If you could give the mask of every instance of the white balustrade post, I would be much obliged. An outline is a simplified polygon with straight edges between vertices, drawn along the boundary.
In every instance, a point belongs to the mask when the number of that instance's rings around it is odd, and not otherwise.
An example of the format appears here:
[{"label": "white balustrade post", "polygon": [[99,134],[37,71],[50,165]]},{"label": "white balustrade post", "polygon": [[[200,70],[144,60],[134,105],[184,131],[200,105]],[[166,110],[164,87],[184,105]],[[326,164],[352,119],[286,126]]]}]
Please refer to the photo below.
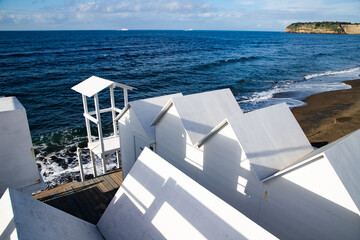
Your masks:
[{"label": "white balustrade post", "polygon": [[[85,117],[86,126],[88,141],[90,143],[92,142],[91,133],[90,123],[88,118]],[[88,108],[86,96],[83,93],[82,96],[84,110],[84,113],[87,114],[88,114]]]},{"label": "white balustrade post", "polygon": [[98,94],[95,94],[94,96],[94,100],[96,116],[98,122],[97,127],[98,125],[98,133],[100,146],[101,154],[101,158],[103,166],[103,172],[105,175],[106,171],[106,162],[104,152],[105,152],[104,147],[103,134],[102,129],[102,125],[100,113],[100,108],[99,103]]},{"label": "white balustrade post", "polygon": [[110,86],[110,96],[111,104],[112,118],[114,134],[116,137],[117,133],[117,123],[115,119],[116,118],[115,105],[114,90],[114,86]]},{"label": "white balustrade post", "polygon": [[83,182],[85,180],[83,168],[81,156],[81,149],[79,148],[77,148],[77,153],[79,166],[81,181]]}]

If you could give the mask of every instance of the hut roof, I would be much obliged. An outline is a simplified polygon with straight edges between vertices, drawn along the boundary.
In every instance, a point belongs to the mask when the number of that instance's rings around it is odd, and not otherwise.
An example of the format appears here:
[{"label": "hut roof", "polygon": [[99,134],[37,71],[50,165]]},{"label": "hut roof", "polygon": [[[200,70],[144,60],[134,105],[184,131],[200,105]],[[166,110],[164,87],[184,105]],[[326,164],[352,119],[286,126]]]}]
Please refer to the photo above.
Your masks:
[{"label": "hut roof", "polygon": [[93,76],[89,78],[72,87],[71,89],[84,95],[88,97],[92,97],[96,94],[108,87],[112,86],[111,85],[120,87],[131,90],[135,88],[126,85],[117,83],[112,81],[101,78],[99,77]]},{"label": "hut roof", "polygon": [[173,105],[176,108],[185,129],[188,134],[191,141],[194,145],[201,139],[208,134],[209,131],[219,124],[223,120],[233,115],[243,114],[230,89],[223,89],[214,91],[199,93],[176,98],[171,98],[163,108],[152,123],[153,126],[160,121],[160,120]]},{"label": "hut roof", "polygon": [[116,239],[120,238],[129,239],[172,239],[194,239],[225,239],[271,239],[275,237],[241,213],[216,196],[166,161],[150,150],[145,148],[122,184],[97,225],[106,239]]},{"label": "hut roof", "polygon": [[92,240],[99,239],[103,239],[101,234],[98,230],[95,225],[87,222],[39,201],[29,196],[15,190],[8,188],[0,199],[0,211],[1,215],[0,222],[0,229],[1,239],[54,239],[87,239]]}]

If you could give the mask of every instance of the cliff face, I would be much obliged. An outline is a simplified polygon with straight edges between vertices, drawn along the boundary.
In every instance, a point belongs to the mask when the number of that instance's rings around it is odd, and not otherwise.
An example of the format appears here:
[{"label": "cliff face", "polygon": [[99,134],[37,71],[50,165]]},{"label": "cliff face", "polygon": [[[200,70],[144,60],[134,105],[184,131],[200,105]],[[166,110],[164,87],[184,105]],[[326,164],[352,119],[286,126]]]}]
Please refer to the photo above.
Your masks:
[{"label": "cliff face", "polygon": [[341,25],[346,33],[347,34],[360,34],[360,24],[343,24]]},{"label": "cliff face", "polygon": [[315,22],[311,23],[294,23],[290,25],[286,28],[285,32],[290,33],[307,33],[328,34],[360,34],[360,24],[343,23],[339,22]]}]

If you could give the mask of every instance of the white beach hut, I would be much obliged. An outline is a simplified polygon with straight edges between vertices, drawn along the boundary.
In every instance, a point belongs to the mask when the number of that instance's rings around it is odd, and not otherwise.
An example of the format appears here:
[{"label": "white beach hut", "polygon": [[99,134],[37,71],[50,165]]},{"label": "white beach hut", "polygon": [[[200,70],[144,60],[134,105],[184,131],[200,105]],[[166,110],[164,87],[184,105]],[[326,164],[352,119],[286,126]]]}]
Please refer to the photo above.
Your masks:
[{"label": "white beach hut", "polygon": [[[81,94],[82,96],[84,110],[84,114],[86,125],[88,141],[88,145],[93,166],[94,176],[97,176],[95,162],[95,155],[99,157],[102,161],[103,169],[103,173],[106,174],[106,164],[107,160],[112,154],[116,153],[118,168],[120,165],[120,159],[119,155],[120,147],[120,143],[117,126],[117,114],[120,115],[123,111],[115,106],[114,88],[119,87],[123,89],[124,101],[124,106],[128,105],[128,90],[131,90],[135,88],[129,86],[94,76],[91,77],[72,87],[73,90]],[[102,123],[101,118],[101,113],[105,113],[108,112],[112,112],[113,131],[113,135],[105,138],[103,135]],[[100,109],[98,93],[107,88],[109,88],[111,105],[110,108]],[[91,132],[90,121],[96,124],[98,131],[98,136],[96,140],[94,140]],[[87,101],[87,97],[93,97],[95,110],[89,112]]]},{"label": "white beach hut", "polygon": [[34,152],[30,132],[25,108],[21,104],[16,97],[0,97],[0,196],[9,187],[10,187],[29,194],[47,188],[39,173],[35,160]]},{"label": "white beach hut", "polygon": [[274,239],[275,237],[229,205],[201,186],[193,180],[160,157],[149,149],[145,148],[122,184],[97,225],[106,240],[118,239]]},{"label": "white beach hut", "polygon": [[[282,226],[286,224],[284,219],[288,219],[297,227],[293,229],[296,234],[301,231],[306,238],[329,239],[360,239],[360,177],[359,173],[360,169],[360,129],[340,139],[314,151],[301,159],[298,163],[274,174],[263,180],[266,191],[271,192],[271,200],[262,202],[262,206],[263,210],[259,212],[259,220],[264,227],[271,228],[278,232],[283,232]],[[277,217],[271,216],[274,211],[278,213]],[[296,216],[288,210],[295,209]],[[279,221],[280,219],[280,224],[274,225]]]},{"label": "white beach hut", "polygon": [[96,226],[83,220],[78,218],[32,198],[32,197],[12,189],[7,189],[0,199],[0,239],[17,239],[21,240],[36,239],[44,239],[51,240],[64,239],[68,240],[73,239],[99,240],[103,238]]},{"label": "white beach hut", "polygon": [[122,173],[124,179],[145,146],[154,150],[156,149],[155,138],[155,127],[150,125],[153,120],[167,101],[171,98],[182,97],[181,93],[169,95],[139,100],[130,102],[123,110],[121,114],[117,116],[118,121],[121,150]]},{"label": "white beach hut", "polygon": [[161,110],[152,123],[152,127],[156,125],[156,152],[165,159],[182,171],[190,175],[195,174],[194,166],[200,169],[202,168],[202,151],[196,146],[210,132],[215,128],[225,119],[233,115],[241,115],[243,114],[233,95],[229,89],[223,89],[214,91],[194,94],[170,99]]},{"label": "white beach hut", "polygon": [[[167,113],[160,113],[156,123],[157,153],[172,163],[179,169],[273,234],[282,239],[338,239],[344,237],[348,239],[358,239],[360,235],[360,221],[354,198],[358,195],[358,190],[355,184],[357,177],[353,177],[358,167],[351,168],[352,165],[359,164],[359,154],[357,149],[348,146],[356,146],[359,142],[354,136],[350,140],[353,144],[341,143],[334,144],[349,145],[346,147],[336,147],[331,151],[337,158],[341,170],[341,176],[346,175],[348,185],[354,184],[347,192],[342,185],[346,185],[340,177],[334,175],[334,170],[312,163],[323,150],[310,159],[304,162],[304,157],[313,152],[312,148],[298,124],[285,103],[244,114],[234,114],[221,121],[194,144],[193,148],[181,147],[179,151],[171,153],[168,146],[168,142],[180,142],[188,136],[185,127],[181,130],[172,130],[174,125],[183,126],[182,116],[169,109]],[[341,155],[348,155],[351,149],[350,161],[340,162]],[[302,166],[282,176],[292,166]],[[173,134],[168,133],[164,131],[173,131]],[[203,114],[204,119],[209,115]]]}]

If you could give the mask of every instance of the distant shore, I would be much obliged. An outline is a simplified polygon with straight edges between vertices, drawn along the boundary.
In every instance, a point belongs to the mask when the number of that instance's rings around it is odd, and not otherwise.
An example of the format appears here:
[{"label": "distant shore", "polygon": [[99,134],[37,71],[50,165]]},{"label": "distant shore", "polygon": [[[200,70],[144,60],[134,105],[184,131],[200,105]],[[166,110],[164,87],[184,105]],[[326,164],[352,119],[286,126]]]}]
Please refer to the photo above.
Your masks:
[{"label": "distant shore", "polygon": [[320,146],[338,139],[360,128],[360,79],[347,81],[343,82],[350,85],[352,85],[351,89],[326,92],[314,95],[311,96],[304,100],[307,104],[306,106],[294,108],[292,111],[295,117],[304,131],[310,142],[315,146]]},{"label": "distant shore", "polygon": [[294,23],[286,27],[286,28],[285,32],[290,33],[303,33],[324,34],[360,34],[360,24],[358,23],[342,22],[311,22],[305,23],[297,22],[299,23]]}]

